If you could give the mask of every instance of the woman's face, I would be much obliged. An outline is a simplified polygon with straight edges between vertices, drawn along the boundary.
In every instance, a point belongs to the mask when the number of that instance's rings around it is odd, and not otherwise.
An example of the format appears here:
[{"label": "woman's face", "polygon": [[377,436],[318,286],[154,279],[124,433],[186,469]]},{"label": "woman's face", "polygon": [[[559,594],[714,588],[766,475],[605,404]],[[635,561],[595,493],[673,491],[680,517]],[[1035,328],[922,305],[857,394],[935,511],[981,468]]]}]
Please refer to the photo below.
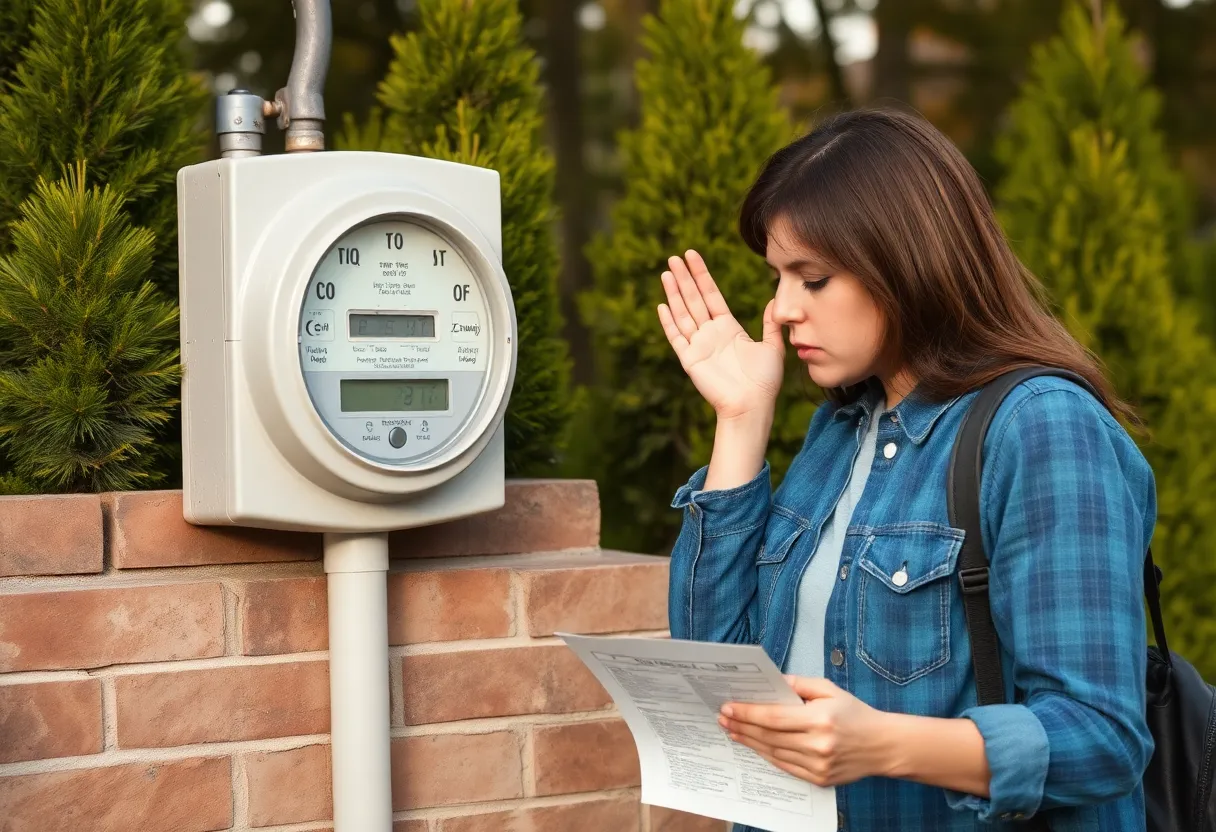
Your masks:
[{"label": "woman's face", "polygon": [[777,323],[788,328],[789,341],[807,367],[812,380],[822,388],[842,387],[860,383],[875,374],[886,381],[881,362],[882,339],[885,326],[881,312],[858,278],[850,273],[834,270],[811,249],[797,240],[784,219],[778,219],[768,233],[766,259],[777,278],[774,317]]}]

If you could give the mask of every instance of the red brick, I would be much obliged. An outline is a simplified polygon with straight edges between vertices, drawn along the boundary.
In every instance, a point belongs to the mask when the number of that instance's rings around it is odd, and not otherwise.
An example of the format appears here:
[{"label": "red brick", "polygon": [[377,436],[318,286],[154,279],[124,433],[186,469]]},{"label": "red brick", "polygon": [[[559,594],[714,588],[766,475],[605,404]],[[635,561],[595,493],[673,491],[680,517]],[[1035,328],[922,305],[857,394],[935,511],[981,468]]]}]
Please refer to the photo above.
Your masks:
[{"label": "red brick", "polygon": [[110,503],[110,538],[113,564],[118,568],[130,568],[314,560],[321,557],[321,535],[232,527],[195,526],[187,523],[183,516],[182,495],[180,491],[116,492],[108,496]]},{"label": "red brick", "polygon": [[0,759],[2,763],[100,753],[103,747],[102,724],[102,697],[100,680],[81,680],[0,686]]},{"label": "red brick", "polygon": [[403,680],[406,724],[436,723],[467,719],[541,713],[558,713],[596,710],[606,707],[612,701],[600,684],[573,652],[563,645],[553,645],[411,655],[403,658]]},{"label": "red brick", "polygon": [[328,645],[327,602],[326,580],[324,576],[252,581],[245,586],[241,602],[243,652],[247,655],[283,654],[326,650]]},{"label": "red brick", "polygon": [[395,645],[412,643],[507,637],[512,632],[510,573],[504,569],[445,569],[396,573],[389,575],[388,602],[390,642]]},{"label": "red brick", "polygon": [[232,794],[229,758],[210,758],[148,764],[144,763],[21,776],[0,779],[0,828],[14,832],[65,832],[70,829],[98,832],[204,832],[229,829],[232,824]]},{"label": "red brick", "polygon": [[667,629],[668,560],[664,558],[608,554],[583,556],[571,555],[557,559],[542,569],[521,571],[527,632],[534,637],[550,635],[556,632],[603,633]]},{"label": "red brick", "polygon": [[454,734],[419,736],[397,739],[392,742],[392,771],[393,805],[396,811],[447,805],[519,798],[523,796],[521,751],[519,737],[509,731],[483,734]]},{"label": "red brick", "polygon": [[724,821],[656,806],[647,806],[650,813],[650,826],[651,832],[728,832],[732,825]]},{"label": "red brick", "polygon": [[75,494],[73,495],[0,497],[0,576],[100,573],[103,568],[103,541],[101,499],[97,494]]},{"label": "red brick", "polygon": [[504,508],[499,510],[432,526],[390,533],[390,555],[394,558],[434,557],[513,554],[580,548],[593,548],[599,545],[600,514],[597,487],[593,480],[516,480],[507,482]]},{"label": "red brick", "polygon": [[527,808],[442,819],[439,825],[439,832],[568,832],[572,830],[587,830],[591,832],[638,832],[640,816],[637,799],[621,797],[608,800],[594,800],[566,805]]},{"label": "red brick", "polygon": [[219,583],[191,583],[104,589],[45,592],[0,596],[0,672],[58,669],[83,669],[119,664],[211,657],[221,655],[224,649],[223,598]]},{"label": "red brick", "polygon": [[539,726],[534,729],[534,766],[536,794],[541,796],[610,790],[640,785],[639,759],[632,736],[623,720],[614,719],[561,725]]},{"label": "red brick", "polygon": [[329,694],[327,662],[316,661],[252,666],[244,666],[122,676],[117,679],[118,741],[121,748],[168,747],[204,742],[234,741],[329,733]]},{"label": "red brick", "polygon": [[250,825],[259,827],[332,819],[332,789],[329,745],[316,744],[286,751],[247,754],[245,758],[246,775],[249,788],[249,805]]},{"label": "red brick", "polygon": [[430,828],[427,821],[422,819],[412,819],[408,820],[395,821],[393,825],[393,832],[430,832]]}]

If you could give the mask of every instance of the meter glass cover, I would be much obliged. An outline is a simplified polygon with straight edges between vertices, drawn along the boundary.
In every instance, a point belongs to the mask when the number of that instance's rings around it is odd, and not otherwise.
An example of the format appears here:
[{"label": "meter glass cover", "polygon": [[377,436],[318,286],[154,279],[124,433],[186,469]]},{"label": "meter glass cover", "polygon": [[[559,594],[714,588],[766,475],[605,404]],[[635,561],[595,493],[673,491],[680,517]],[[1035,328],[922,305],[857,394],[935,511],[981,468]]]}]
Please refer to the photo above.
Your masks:
[{"label": "meter glass cover", "polygon": [[435,316],[415,314],[385,314],[351,313],[349,317],[350,337],[355,338],[434,338],[436,334]]},{"label": "meter glass cover", "polygon": [[408,468],[437,459],[465,437],[492,379],[495,325],[479,271],[472,267],[472,242],[426,219],[389,216],[351,226],[337,238],[315,266],[303,295],[297,334],[300,367],[311,404],[329,432],[356,455],[378,464]]},{"label": "meter glass cover", "polygon": [[340,407],[343,412],[391,412],[444,411],[448,410],[449,386],[447,378],[433,379],[342,379],[340,383]]}]

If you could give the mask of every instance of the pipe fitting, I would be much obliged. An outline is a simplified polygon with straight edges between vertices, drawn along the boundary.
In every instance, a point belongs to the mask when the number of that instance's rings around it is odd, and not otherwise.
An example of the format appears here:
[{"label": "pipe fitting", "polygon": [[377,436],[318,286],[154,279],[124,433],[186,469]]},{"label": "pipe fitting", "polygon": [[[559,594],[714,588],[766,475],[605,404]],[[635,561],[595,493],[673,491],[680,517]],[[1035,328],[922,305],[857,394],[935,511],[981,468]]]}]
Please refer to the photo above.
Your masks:
[{"label": "pipe fitting", "polygon": [[288,152],[308,152],[324,150],[324,122],[325,118],[323,92],[332,48],[332,18],[329,0],[292,0],[296,23],[296,43],[287,86],[277,91],[275,101],[278,106],[278,126],[286,131],[285,148]]},{"label": "pipe fitting", "polygon": [[225,158],[240,158],[260,155],[262,150],[262,137],[265,131],[263,111],[263,99],[247,90],[235,89],[217,99],[216,112],[216,132],[218,136],[221,156]]}]

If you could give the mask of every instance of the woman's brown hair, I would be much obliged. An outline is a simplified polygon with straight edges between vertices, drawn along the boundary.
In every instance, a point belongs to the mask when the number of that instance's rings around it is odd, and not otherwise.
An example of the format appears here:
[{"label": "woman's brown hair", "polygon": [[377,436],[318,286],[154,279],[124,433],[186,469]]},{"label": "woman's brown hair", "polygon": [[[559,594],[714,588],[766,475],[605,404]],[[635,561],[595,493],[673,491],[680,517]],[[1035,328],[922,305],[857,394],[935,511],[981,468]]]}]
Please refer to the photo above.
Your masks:
[{"label": "woman's brown hair", "polygon": [[[1135,424],[1131,409],[1118,398],[1093,355],[1082,347],[1049,311],[1041,284],[1014,255],[976,172],[955,145],[922,118],[892,110],[858,110],[834,116],[772,156],[745,198],[738,227],[749,247],[763,258],[772,224],[783,218],[797,238],[839,269],[857,276],[871,295],[888,323],[884,350],[897,357],[917,381],[917,394],[940,401],[980,388],[1005,371],[1036,364],[1071,370],[1088,380],[1109,410]],[[858,390],[826,390],[829,399],[840,403],[856,397]]]}]

